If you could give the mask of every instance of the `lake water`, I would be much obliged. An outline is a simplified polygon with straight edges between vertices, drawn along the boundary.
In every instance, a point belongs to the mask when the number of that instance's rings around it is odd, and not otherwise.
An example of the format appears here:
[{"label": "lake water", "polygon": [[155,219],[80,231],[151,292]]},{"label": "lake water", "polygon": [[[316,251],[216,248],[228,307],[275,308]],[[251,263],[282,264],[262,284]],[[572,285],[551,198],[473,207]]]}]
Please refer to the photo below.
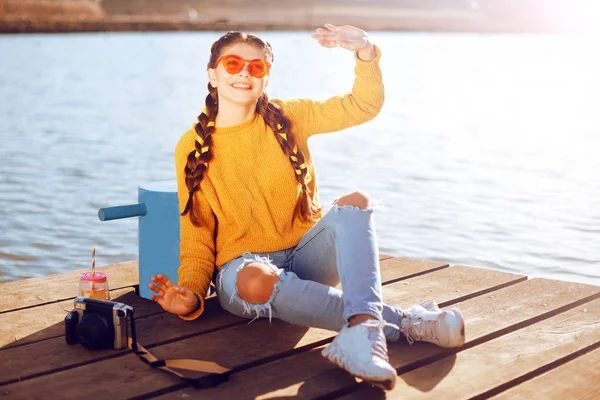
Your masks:
[{"label": "lake water", "polygon": [[[376,220],[381,251],[393,255],[483,267],[542,277],[600,284],[600,63],[597,39],[580,36],[443,34],[373,32],[370,37],[384,50],[381,62],[386,90],[386,104],[377,119],[343,132],[312,138],[310,143],[317,170],[323,203],[355,189],[367,190],[377,202]],[[97,266],[137,259],[137,219],[100,222],[97,217],[98,208],[137,202],[137,186],[150,182],[174,179],[173,149],[179,137],[192,123],[203,106],[207,83],[205,69],[210,45],[220,33],[118,33],[0,36],[0,282],[90,267],[91,247],[97,247]],[[320,100],[350,90],[354,65],[350,51],[320,48],[307,32],[271,32],[262,34],[275,48],[275,60],[268,92],[272,98],[312,97]]]}]

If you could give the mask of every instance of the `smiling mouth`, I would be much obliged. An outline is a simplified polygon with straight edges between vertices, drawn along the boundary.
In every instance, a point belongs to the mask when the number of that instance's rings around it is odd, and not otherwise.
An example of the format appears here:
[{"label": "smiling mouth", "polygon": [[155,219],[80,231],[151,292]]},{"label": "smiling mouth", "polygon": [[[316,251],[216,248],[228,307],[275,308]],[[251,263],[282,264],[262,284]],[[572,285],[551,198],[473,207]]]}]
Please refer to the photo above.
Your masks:
[{"label": "smiling mouth", "polygon": [[239,83],[234,83],[230,86],[236,89],[248,90],[252,89],[252,86],[247,84]]}]

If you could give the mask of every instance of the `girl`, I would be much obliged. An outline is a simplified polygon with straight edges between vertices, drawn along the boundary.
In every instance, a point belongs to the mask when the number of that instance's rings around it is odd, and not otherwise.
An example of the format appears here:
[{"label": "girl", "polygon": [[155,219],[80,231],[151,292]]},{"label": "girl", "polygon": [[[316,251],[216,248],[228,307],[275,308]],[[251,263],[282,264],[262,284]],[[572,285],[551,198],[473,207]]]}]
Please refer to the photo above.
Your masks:
[{"label": "girl", "polygon": [[[340,331],[335,339],[322,352],[323,356],[352,374],[390,391],[396,383],[396,370],[389,364],[386,341],[397,341],[402,333],[408,341],[423,340],[447,347],[461,346],[465,341],[463,317],[458,309],[442,311],[430,300],[406,310],[383,304],[377,243],[370,199],[365,193],[356,192],[337,198],[328,214],[322,215],[314,169],[307,143],[310,135],[341,130],[375,118],[383,105],[384,93],[379,63],[380,49],[371,43],[365,32],[352,26],[327,25],[311,37],[326,48],[341,47],[355,53],[355,80],[351,93],[323,101],[301,100],[285,101],[269,99],[266,92],[273,55],[270,44],[253,35],[230,31],[212,45],[208,65],[209,93],[197,122],[181,138],[175,151],[180,209],[180,263],[177,285],[161,274],[152,277],[149,286],[157,294],[152,296],[165,310],[188,320],[196,319],[204,311],[204,299],[214,274],[218,300],[225,310],[243,317],[276,317],[293,324]],[[334,288],[341,281],[342,291]]]}]

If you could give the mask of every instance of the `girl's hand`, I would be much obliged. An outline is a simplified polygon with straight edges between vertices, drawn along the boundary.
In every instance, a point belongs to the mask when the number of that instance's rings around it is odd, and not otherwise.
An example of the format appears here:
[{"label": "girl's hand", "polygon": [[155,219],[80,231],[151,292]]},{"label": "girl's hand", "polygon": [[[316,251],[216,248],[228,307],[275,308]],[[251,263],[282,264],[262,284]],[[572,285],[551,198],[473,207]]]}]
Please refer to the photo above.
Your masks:
[{"label": "girl's hand", "polygon": [[375,56],[375,52],[366,32],[358,28],[349,25],[337,26],[329,24],[325,24],[325,29],[320,28],[316,29],[317,33],[312,35],[312,38],[317,40],[321,46],[329,48],[338,47],[338,46],[351,51],[358,51],[360,58],[367,61],[373,59]]},{"label": "girl's hand", "polygon": [[152,300],[153,300],[160,304],[165,311],[180,315],[185,315],[191,313],[197,306],[199,301],[195,294],[191,290],[174,284],[168,277],[161,274],[151,277],[152,283],[148,284],[149,288],[158,295],[151,295]]}]

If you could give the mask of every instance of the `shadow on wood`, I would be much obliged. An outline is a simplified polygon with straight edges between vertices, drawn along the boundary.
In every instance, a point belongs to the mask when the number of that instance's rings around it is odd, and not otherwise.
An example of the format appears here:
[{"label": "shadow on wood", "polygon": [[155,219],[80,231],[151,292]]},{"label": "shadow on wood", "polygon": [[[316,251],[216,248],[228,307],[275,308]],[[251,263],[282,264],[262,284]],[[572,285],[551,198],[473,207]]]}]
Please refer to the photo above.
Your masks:
[{"label": "shadow on wood", "polygon": [[456,354],[453,354],[434,363],[431,369],[427,371],[427,373],[417,377],[413,375],[402,375],[397,378],[404,380],[407,385],[415,388],[421,392],[425,393],[430,391],[436,387],[450,372],[456,363]]}]

